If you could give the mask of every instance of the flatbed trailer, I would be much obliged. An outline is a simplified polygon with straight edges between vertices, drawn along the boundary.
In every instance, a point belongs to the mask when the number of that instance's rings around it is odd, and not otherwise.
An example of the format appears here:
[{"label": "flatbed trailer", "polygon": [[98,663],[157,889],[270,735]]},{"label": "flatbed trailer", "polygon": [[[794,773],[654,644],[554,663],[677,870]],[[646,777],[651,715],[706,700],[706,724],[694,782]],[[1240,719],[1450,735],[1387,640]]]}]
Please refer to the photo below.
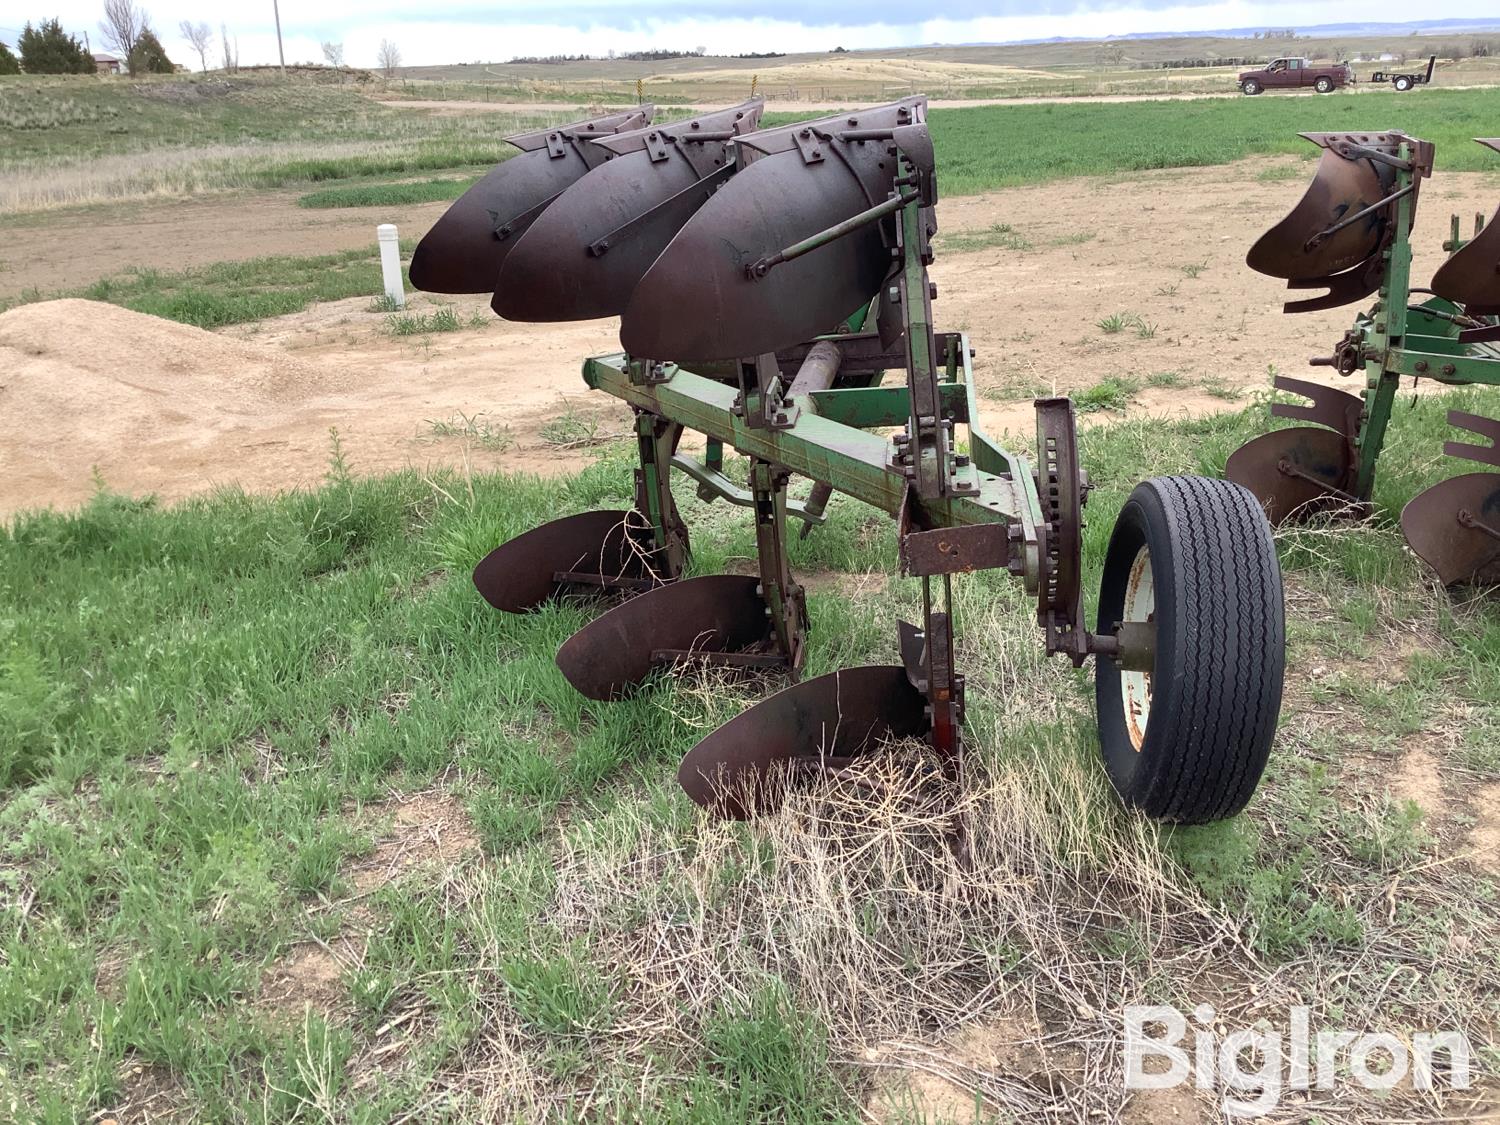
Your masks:
[{"label": "flatbed trailer", "polygon": [[1430,55],[1425,71],[1410,72],[1406,71],[1375,71],[1368,80],[1375,83],[1391,83],[1397,92],[1405,92],[1417,86],[1430,84],[1434,72],[1436,55]]}]

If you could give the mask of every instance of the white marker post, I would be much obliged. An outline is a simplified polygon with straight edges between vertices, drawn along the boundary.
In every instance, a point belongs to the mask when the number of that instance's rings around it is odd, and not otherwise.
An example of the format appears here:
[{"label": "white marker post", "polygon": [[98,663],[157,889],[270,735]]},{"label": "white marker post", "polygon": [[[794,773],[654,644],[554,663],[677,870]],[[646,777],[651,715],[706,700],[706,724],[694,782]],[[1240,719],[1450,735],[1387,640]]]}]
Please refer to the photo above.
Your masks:
[{"label": "white marker post", "polygon": [[377,227],[377,239],[380,253],[384,290],[396,308],[405,308],[404,288],[402,278],[397,227],[393,224],[382,224]]}]

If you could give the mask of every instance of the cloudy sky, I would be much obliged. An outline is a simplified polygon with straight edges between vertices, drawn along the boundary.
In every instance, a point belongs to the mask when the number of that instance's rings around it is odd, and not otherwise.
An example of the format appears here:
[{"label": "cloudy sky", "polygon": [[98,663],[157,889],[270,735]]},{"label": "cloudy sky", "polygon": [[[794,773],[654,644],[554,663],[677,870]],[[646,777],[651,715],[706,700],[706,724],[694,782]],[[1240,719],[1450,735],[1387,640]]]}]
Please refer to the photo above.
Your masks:
[{"label": "cloudy sky", "polygon": [[[712,53],[873,48],[934,43],[989,42],[1057,36],[1100,37],[1138,32],[1372,21],[1477,17],[1494,11],[1492,0],[1430,0],[1416,9],[1406,0],[942,0],[931,4],[894,0],[565,0],[549,3],[518,3],[513,0],[435,0],[422,4],[388,0],[280,0],[287,62],[321,60],[320,41],[342,41],[349,64],[372,66],[382,38],[396,42],[407,65],[506,60],[513,56],[705,47]],[[243,63],[275,63],[276,43],[271,0],[246,0],[236,4],[145,0],[143,5],[169,52],[177,61],[196,62],[177,28],[183,18],[226,27],[239,43]],[[21,22],[57,16],[74,34],[88,33],[95,50],[102,50],[98,25],[103,0],[6,0],[0,8],[0,38],[13,43]]]}]

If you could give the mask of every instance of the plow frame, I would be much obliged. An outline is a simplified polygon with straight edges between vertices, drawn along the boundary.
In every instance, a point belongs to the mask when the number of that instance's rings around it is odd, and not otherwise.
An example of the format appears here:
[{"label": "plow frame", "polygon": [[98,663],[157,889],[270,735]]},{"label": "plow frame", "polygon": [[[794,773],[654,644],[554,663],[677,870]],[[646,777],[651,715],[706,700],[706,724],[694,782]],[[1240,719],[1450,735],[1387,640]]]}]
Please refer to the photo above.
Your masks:
[{"label": "plow frame", "polygon": [[[962,753],[963,679],[953,665],[952,575],[986,569],[1006,569],[1035,598],[1048,652],[1064,652],[1076,666],[1097,652],[1134,665],[1149,664],[1155,636],[1140,628],[1095,636],[1082,623],[1081,528],[1088,483],[1078,461],[1073,403],[1064,397],[1036,400],[1039,466],[993,441],[980,423],[968,335],[933,330],[930,233],[922,193],[902,188],[920,182],[920,166],[896,145],[903,172],[887,203],[870,208],[860,222],[891,219],[894,268],[878,298],[839,332],[751,359],[680,364],[638,359],[621,352],[584,361],[585,385],[626,402],[635,412],[643,466],[638,472],[637,507],[650,523],[651,549],[669,580],[681,574],[669,480],[661,474],[668,433],[673,436],[670,463],[696,482],[698,494],[755,509],[760,586],[781,664],[795,675],[802,665],[806,599],[790,572],[784,529],[788,514],[819,523],[830,491],[840,492],[897,518],[900,573],[922,579],[923,625],[901,624],[898,642],[910,684],[926,697],[930,742],[955,773]],[[724,475],[723,452],[726,445],[751,459],[748,488]],[[844,236],[858,225],[851,220],[783,252],[788,259]],[[685,429],[703,434],[707,443],[701,461],[675,451],[675,438]],[[792,473],[815,481],[813,495],[799,505],[786,500],[786,482]],[[903,371],[903,384],[881,385],[887,371]]]}]

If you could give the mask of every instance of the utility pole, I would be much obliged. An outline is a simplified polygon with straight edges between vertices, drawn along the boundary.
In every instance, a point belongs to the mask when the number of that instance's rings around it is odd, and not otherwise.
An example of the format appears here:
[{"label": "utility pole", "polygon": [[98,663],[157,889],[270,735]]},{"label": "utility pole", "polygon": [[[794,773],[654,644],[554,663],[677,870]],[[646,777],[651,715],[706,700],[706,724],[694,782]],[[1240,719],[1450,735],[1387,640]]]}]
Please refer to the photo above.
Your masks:
[{"label": "utility pole", "polygon": [[285,76],[285,64],[281,28],[279,17],[279,0],[273,0],[273,10],[275,14],[275,20],[278,43],[278,51],[281,73]]}]

